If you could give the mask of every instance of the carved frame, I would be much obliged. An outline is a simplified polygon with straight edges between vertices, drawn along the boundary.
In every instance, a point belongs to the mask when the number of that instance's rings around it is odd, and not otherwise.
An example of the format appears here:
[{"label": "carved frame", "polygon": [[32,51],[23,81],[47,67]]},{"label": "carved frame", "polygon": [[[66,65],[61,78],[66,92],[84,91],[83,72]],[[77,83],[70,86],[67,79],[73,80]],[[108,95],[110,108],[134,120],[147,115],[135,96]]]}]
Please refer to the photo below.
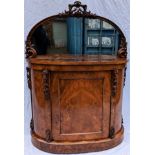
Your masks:
[{"label": "carved frame", "polygon": [[32,58],[37,56],[37,52],[34,47],[32,43],[31,45],[31,37],[36,28],[43,24],[45,22],[47,22],[51,20],[52,19],[58,18],[60,17],[64,18],[69,17],[85,17],[89,18],[100,19],[112,25],[120,34],[120,43],[117,56],[118,58],[122,58],[126,59],[127,57],[127,44],[126,39],[122,31],[121,30],[115,23],[108,19],[104,17],[99,16],[95,14],[91,13],[91,11],[87,11],[87,5],[82,5],[80,1],[75,1],[74,4],[69,4],[68,7],[68,11],[65,10],[65,11],[56,15],[52,16],[49,17],[44,19],[35,25],[31,30],[28,35],[26,43],[25,43],[26,45],[25,50],[26,48],[25,56],[26,54],[26,59]]}]

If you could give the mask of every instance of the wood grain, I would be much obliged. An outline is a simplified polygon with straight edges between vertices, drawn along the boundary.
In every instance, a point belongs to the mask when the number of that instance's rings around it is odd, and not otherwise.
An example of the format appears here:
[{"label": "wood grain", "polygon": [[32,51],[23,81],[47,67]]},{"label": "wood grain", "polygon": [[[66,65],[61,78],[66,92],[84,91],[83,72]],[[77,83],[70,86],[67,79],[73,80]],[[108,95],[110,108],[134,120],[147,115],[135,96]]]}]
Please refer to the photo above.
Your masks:
[{"label": "wood grain", "polygon": [[[126,63],[126,61],[119,63],[120,59],[116,59],[113,64],[108,60],[91,64],[86,64],[88,63],[82,60],[80,65],[66,65],[67,61],[58,64],[49,64],[42,58],[43,63],[40,62],[40,59],[35,58],[36,63],[29,62],[29,66],[31,67],[32,97],[33,117],[33,126],[34,130],[32,133],[32,141],[35,146],[44,151],[56,153],[74,153],[96,151],[108,149],[117,145],[123,140],[122,109],[122,94],[124,79],[124,70]],[[45,98],[45,85],[48,86],[49,98]]]}]

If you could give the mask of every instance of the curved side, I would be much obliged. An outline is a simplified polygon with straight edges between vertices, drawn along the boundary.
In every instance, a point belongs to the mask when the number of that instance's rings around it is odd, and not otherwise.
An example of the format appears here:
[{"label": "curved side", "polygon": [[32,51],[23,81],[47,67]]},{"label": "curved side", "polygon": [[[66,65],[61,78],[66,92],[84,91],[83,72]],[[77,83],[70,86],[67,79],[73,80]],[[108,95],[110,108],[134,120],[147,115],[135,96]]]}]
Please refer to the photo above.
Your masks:
[{"label": "curved side", "polygon": [[122,127],[120,131],[117,133],[115,135],[113,139],[107,138],[108,139],[98,140],[87,141],[71,142],[55,142],[55,141],[48,143],[42,139],[38,138],[33,132],[32,136],[32,142],[34,146],[43,151],[51,153],[58,153],[56,154],[63,153],[82,153],[93,152],[106,150],[114,147],[120,144],[122,141],[123,140],[124,128]]}]

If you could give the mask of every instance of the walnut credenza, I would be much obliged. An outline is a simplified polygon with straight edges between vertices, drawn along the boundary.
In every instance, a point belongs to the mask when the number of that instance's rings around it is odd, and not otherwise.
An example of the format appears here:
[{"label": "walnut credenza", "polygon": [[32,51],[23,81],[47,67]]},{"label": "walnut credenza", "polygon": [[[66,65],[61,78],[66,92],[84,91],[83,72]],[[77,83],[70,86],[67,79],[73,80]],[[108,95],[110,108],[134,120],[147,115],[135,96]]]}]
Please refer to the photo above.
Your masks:
[{"label": "walnut credenza", "polygon": [[123,139],[123,133],[124,131],[122,121],[122,94],[125,77],[125,68],[127,60],[110,56],[75,56],[49,55],[47,56],[39,56],[29,59],[29,66],[27,69],[28,84],[31,91],[32,107],[32,116],[31,125],[32,143],[38,148],[45,151],[55,153],[76,153],[98,151],[108,149],[120,144]]}]

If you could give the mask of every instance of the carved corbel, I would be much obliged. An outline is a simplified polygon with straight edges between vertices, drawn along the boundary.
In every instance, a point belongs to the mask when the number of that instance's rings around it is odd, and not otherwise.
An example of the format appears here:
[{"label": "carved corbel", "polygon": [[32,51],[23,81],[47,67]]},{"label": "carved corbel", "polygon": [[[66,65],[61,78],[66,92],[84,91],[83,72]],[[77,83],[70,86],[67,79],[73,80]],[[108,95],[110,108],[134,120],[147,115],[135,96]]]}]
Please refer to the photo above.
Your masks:
[{"label": "carved corbel", "polygon": [[31,41],[26,41],[26,49],[25,56],[26,54],[26,59],[34,57],[38,54],[37,53],[32,44],[31,45]]},{"label": "carved corbel", "polygon": [[124,36],[121,36],[119,49],[118,52],[118,57],[121,58],[127,58],[127,44],[126,40]]},{"label": "carved corbel", "polygon": [[48,70],[44,70],[43,73],[43,88],[44,96],[45,100],[49,100],[50,98],[50,92],[49,88],[50,90],[49,85],[49,71]]},{"label": "carved corbel", "polygon": [[116,94],[117,90],[118,76],[118,70],[112,70],[111,78],[111,82],[112,88],[111,89],[113,98]]}]

